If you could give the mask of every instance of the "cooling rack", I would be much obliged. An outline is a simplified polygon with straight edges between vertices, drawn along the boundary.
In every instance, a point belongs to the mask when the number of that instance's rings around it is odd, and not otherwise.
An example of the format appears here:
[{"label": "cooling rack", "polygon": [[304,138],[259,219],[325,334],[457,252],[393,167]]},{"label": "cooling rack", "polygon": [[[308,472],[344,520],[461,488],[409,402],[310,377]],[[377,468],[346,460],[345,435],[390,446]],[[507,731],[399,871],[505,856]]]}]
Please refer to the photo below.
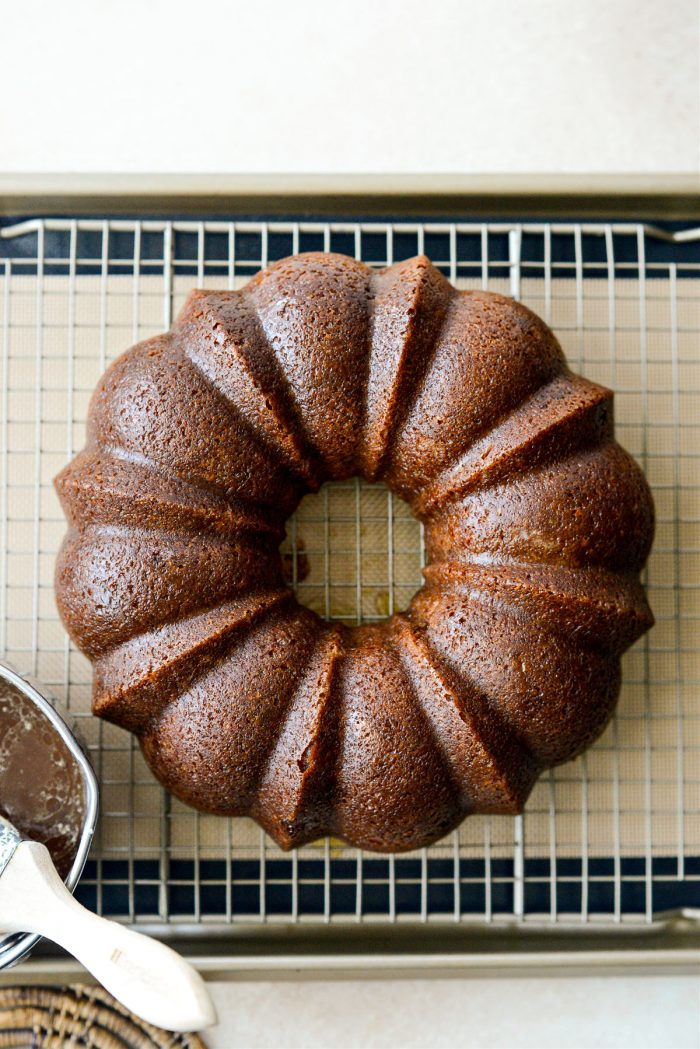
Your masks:
[{"label": "cooling rack", "polygon": [[[67,705],[90,752],[101,786],[101,826],[79,891],[84,902],[101,912],[167,932],[209,930],[225,936],[245,926],[347,923],[384,927],[409,922],[487,926],[612,927],[648,925],[666,913],[700,906],[700,659],[697,641],[700,594],[700,229],[671,230],[627,223],[255,221],[46,218],[0,227],[0,322],[2,326],[1,578],[0,645],[6,659],[43,682]],[[379,267],[424,251],[457,287],[493,289],[522,299],[553,326],[575,370],[616,390],[617,437],[641,463],[653,488],[658,517],[657,538],[645,579],[658,624],[624,659],[624,685],[617,716],[600,741],[580,760],[555,770],[538,784],[522,817],[470,818],[446,840],[410,855],[377,858],[327,839],[285,855],[249,821],[201,817],[167,795],[152,779],[131,737],[89,715],[90,669],[62,632],[53,601],[51,569],[65,526],[50,480],[82,444],[88,398],[106,364],[135,341],[166,329],[192,286],[236,288],[274,259],[301,250],[339,250]],[[404,505],[381,486],[355,482],[328,485],[302,502],[283,545],[286,568],[301,601],[321,612],[353,622],[379,619],[405,606],[421,582],[422,536]]]}]

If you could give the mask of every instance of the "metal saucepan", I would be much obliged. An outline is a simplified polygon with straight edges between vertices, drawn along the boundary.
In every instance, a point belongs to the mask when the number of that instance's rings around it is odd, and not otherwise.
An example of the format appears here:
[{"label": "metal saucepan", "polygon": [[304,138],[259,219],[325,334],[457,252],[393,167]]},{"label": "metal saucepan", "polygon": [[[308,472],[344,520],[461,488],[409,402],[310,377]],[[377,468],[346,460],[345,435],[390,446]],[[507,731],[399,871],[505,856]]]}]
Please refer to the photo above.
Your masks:
[{"label": "metal saucepan", "polygon": [[[73,893],[83,870],[97,822],[98,806],[98,789],[95,775],[80,745],[55,707],[25,677],[0,662],[0,813],[12,822],[23,835],[46,845],[67,888]],[[13,965],[29,952],[39,939],[38,935],[16,934],[3,937],[0,932],[0,970]]]}]

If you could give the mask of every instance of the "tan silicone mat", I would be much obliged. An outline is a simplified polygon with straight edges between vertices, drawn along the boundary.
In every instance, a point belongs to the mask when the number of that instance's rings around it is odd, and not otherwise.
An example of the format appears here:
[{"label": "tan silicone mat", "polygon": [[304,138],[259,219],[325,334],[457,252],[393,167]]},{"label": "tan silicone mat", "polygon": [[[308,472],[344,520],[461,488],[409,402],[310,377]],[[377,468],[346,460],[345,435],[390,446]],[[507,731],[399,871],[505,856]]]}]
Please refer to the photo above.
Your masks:
[{"label": "tan silicone mat", "polygon": [[[583,262],[562,276],[554,268],[531,278],[523,267],[516,276],[482,258],[482,265],[464,273],[455,264],[450,272],[457,285],[515,292],[555,328],[573,368],[614,389],[618,439],[640,460],[654,491],[659,526],[646,580],[658,625],[624,659],[624,685],[617,718],[586,756],[553,772],[536,786],[523,820],[471,818],[451,837],[427,850],[429,857],[543,857],[675,857],[677,874],[682,877],[685,857],[700,855],[700,658],[697,641],[700,600],[700,281],[667,264],[640,274],[639,267],[589,274]],[[122,268],[96,259],[92,273],[66,258],[63,272],[25,272],[17,261],[3,265],[0,241],[0,329],[3,339],[3,461],[2,642],[7,658],[48,685],[78,718],[101,782],[101,823],[94,856],[107,860],[273,858],[282,856],[250,821],[201,817],[163,795],[128,735],[89,716],[90,667],[70,645],[57,618],[52,591],[53,561],[65,527],[50,480],[82,443],[89,395],[105,364],[138,339],[159,333],[193,286],[240,286],[256,267],[229,263],[220,273],[206,270],[201,249],[197,272],[179,273],[177,265],[156,274],[126,258]],[[285,542],[300,598],[322,614],[369,620],[404,607],[420,583],[421,532],[404,505],[379,485],[352,482],[329,486],[302,501]],[[355,856],[353,851],[333,842],[307,846],[298,857]]]}]

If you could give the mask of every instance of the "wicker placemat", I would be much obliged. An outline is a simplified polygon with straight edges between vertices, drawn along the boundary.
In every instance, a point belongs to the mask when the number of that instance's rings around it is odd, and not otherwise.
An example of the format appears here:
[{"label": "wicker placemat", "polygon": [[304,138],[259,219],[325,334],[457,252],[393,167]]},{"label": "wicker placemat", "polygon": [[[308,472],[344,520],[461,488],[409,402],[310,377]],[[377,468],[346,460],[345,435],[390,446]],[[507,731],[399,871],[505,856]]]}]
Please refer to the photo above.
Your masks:
[{"label": "wicker placemat", "polygon": [[98,1049],[205,1049],[205,1043],[195,1034],[174,1034],[157,1028],[134,1016],[101,988],[77,985],[69,987],[37,986],[0,988],[0,1049],[61,1049],[76,1046]]}]

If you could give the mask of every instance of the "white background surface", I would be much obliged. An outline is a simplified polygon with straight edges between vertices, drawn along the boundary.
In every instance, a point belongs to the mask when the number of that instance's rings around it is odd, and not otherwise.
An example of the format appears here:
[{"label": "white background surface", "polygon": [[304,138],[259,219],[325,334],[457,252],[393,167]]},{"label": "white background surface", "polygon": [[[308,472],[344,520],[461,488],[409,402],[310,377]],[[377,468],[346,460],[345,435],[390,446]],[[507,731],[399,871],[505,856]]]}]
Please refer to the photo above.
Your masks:
[{"label": "white background surface", "polygon": [[[700,104],[697,0],[335,0],[276,0],[242,3],[220,0],[64,0],[60,3],[0,0],[3,41],[0,73],[0,176],[19,172],[218,173],[675,173],[697,174],[700,169]],[[214,985],[222,1023],[207,1039],[212,1049],[265,1046],[346,1047],[587,1047],[699,1047],[697,976],[602,977],[369,982],[248,982]]]},{"label": "white background surface", "polygon": [[696,976],[607,976],[595,977],[470,978],[437,980],[241,983],[212,985],[223,1025],[205,1036],[210,1049],[353,1049],[360,1046],[370,1049],[696,1049],[699,1044],[700,979]]},{"label": "white background surface", "polygon": [[329,0],[268,0],[242,3],[237,0],[107,0],[0,0],[2,36],[0,139],[0,172],[187,172],[272,173],[697,172],[699,168],[698,0]]}]

